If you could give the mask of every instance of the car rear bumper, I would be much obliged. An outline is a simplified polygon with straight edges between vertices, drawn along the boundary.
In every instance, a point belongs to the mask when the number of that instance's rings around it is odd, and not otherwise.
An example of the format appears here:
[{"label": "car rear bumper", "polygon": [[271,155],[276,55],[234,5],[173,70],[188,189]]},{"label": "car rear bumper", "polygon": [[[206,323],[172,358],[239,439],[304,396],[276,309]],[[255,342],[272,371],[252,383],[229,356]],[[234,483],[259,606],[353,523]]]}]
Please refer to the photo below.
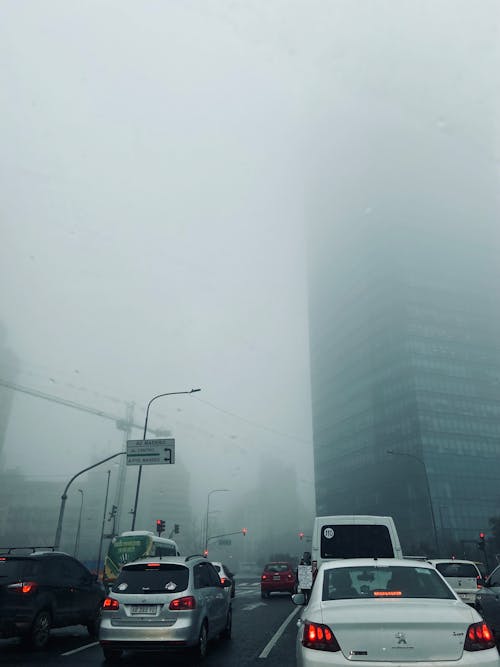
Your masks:
[{"label": "car rear bumper", "polygon": [[261,591],[265,593],[278,592],[283,592],[294,593],[296,589],[296,586],[294,582],[268,582],[264,583],[261,583]]},{"label": "car rear bumper", "polygon": [[120,648],[149,647],[153,649],[155,644],[165,648],[169,646],[173,648],[187,646],[194,646],[198,641],[199,629],[196,625],[177,622],[173,625],[169,626],[159,624],[154,627],[125,625],[112,625],[109,619],[102,618],[99,633],[99,640],[102,646],[113,644],[114,647]]}]

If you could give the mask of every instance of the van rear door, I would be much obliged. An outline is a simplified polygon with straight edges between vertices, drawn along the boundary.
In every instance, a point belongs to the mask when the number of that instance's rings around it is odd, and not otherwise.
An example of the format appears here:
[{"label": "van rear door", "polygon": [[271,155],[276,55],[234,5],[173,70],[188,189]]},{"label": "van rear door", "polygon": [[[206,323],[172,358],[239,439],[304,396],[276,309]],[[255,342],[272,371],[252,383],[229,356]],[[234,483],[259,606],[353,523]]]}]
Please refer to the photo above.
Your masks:
[{"label": "van rear door", "polygon": [[322,560],[329,559],[360,558],[378,557],[383,558],[395,558],[390,531],[385,524],[325,524],[321,527],[320,540],[320,556]]}]

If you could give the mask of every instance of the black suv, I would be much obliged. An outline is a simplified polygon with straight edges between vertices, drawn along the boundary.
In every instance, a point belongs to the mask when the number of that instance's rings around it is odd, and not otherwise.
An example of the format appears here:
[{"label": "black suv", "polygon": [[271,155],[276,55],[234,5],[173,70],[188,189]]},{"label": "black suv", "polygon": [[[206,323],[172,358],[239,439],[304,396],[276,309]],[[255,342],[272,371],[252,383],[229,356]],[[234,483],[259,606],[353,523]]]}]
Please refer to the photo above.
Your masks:
[{"label": "black suv", "polygon": [[18,555],[12,552],[0,554],[0,638],[20,636],[35,648],[43,648],[48,640],[51,627],[61,627],[80,624],[85,625],[92,636],[97,635],[100,617],[100,611],[105,595],[104,587],[79,561],[67,554],[60,552],[34,551],[30,554]]}]

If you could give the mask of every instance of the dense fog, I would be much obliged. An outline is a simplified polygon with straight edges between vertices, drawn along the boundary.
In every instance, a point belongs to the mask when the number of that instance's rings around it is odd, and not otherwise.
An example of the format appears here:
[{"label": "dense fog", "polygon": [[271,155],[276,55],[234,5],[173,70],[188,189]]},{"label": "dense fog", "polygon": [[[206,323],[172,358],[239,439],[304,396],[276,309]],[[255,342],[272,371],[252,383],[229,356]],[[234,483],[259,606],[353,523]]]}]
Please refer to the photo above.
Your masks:
[{"label": "dense fog", "polygon": [[[202,389],[196,394],[163,397],[152,403],[149,418],[150,436],[168,435],[176,441],[176,465],[144,468],[136,527],[153,530],[154,518],[165,517],[168,531],[180,522],[179,543],[187,549],[202,549],[208,516],[210,536],[248,528],[248,536],[233,540],[234,560],[259,560],[263,550],[300,553],[299,531],[310,532],[315,509],[309,352],[308,281],[316,252],[328,257],[331,223],[357,262],[357,231],[367,225],[407,241],[409,264],[421,229],[432,229],[435,212],[447,219],[437,249],[448,248],[458,235],[468,244],[476,231],[469,226],[479,203],[481,239],[486,243],[499,242],[492,223],[498,204],[498,126],[499,12],[496,2],[433,2],[290,0],[150,2],[110,1],[22,3],[2,2],[0,96],[2,110],[0,296],[2,306],[0,471],[18,508],[20,488],[33,504],[22,510],[32,517],[40,493],[53,516],[38,538],[51,541],[63,486],[80,470],[123,449],[125,436],[115,420],[133,420],[130,438],[141,439],[147,402],[158,394]],[[110,506],[119,505],[120,530],[129,530],[138,468],[120,466],[115,459],[75,481],[69,492],[63,546],[73,549],[82,489],[85,495],[81,554],[91,560],[101,526],[107,471],[111,470],[105,533],[111,531]],[[4,497],[0,533],[7,543],[21,539]],[[321,275],[318,285],[333,281]]]}]

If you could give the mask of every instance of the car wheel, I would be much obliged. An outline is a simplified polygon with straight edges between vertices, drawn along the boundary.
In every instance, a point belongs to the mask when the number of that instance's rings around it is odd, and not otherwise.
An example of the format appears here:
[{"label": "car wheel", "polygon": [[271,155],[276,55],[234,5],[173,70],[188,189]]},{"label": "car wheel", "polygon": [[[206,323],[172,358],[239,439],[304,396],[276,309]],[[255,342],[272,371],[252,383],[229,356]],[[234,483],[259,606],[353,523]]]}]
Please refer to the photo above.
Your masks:
[{"label": "car wheel", "polygon": [[220,636],[222,640],[229,640],[231,639],[232,629],[232,611],[231,606],[228,610],[227,614],[225,627]]},{"label": "car wheel", "polygon": [[50,612],[47,610],[43,610],[37,613],[26,638],[31,647],[37,649],[41,649],[45,647],[48,642],[50,634],[51,618]]},{"label": "car wheel", "polygon": [[122,655],[122,651],[123,650],[109,647],[102,647],[105,660],[110,663],[117,663],[120,659]]},{"label": "car wheel", "polygon": [[204,660],[207,654],[208,636],[207,624],[204,620],[200,629],[198,641],[194,651],[195,657],[199,660]]},{"label": "car wheel", "polygon": [[86,627],[90,636],[92,637],[96,637],[98,636],[101,617],[101,606],[99,605],[95,611],[93,615],[86,624]]}]

